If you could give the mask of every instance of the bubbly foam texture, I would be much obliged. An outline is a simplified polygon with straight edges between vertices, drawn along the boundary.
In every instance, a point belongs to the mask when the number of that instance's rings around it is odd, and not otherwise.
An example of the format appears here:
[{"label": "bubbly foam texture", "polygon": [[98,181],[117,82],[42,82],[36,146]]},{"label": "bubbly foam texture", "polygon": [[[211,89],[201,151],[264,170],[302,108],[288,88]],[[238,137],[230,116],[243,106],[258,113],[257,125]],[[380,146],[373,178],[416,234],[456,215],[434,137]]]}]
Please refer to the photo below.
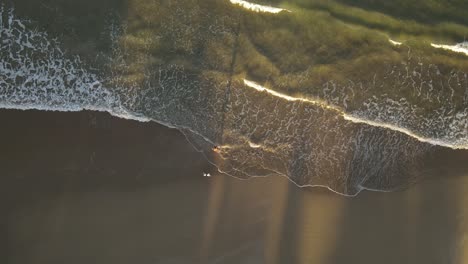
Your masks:
[{"label": "bubbly foam texture", "polygon": [[[232,92],[232,101],[225,126],[226,131],[223,143],[220,147],[221,155],[226,159],[221,169],[239,177],[247,177],[254,175],[274,173],[287,176],[301,186],[326,185],[341,193],[354,194],[363,189],[372,188],[383,190],[395,188],[399,183],[413,180],[407,169],[418,165],[418,159],[430,151],[431,145],[420,142],[399,132],[366,124],[358,124],[344,119],[340,112],[303,100],[287,100],[265,90],[260,94],[257,89],[251,89],[247,84],[235,83]],[[256,147],[252,148],[252,141]],[[401,148],[395,146],[406,146]]]},{"label": "bubbly foam texture", "polygon": [[[330,105],[336,106],[346,113],[346,118],[351,121],[389,128],[401,132],[425,142],[455,149],[468,149],[468,73],[455,70],[442,69],[437,65],[426,62],[422,59],[412,55],[409,47],[408,59],[400,64],[388,65],[384,72],[374,74],[374,78],[358,82],[349,81],[345,84],[331,80],[324,83],[318,96]],[[391,94],[382,93],[389,85],[392,90]]]},{"label": "bubbly foam texture", "polygon": [[[63,52],[58,41],[52,40],[46,33],[31,29],[27,22],[14,17],[13,11],[0,8],[3,21],[0,25],[1,46],[0,53],[4,60],[0,62],[0,107],[6,108],[69,111],[89,110],[106,111],[116,116],[143,121],[155,121],[169,127],[177,128],[185,134],[189,141],[223,172],[239,178],[277,174],[287,177],[300,186],[327,186],[341,194],[354,195],[364,189],[381,190],[392,190],[417,179],[412,172],[417,171],[425,157],[431,153],[433,145],[418,141],[412,134],[398,129],[392,129],[379,123],[384,117],[372,116],[377,121],[367,122],[362,116],[358,122],[333,104],[329,103],[331,96],[326,100],[299,98],[282,94],[248,80],[241,81],[197,76],[191,76],[182,66],[166,65],[146,75],[144,83],[137,86],[124,86],[117,76],[101,76],[100,72],[92,73],[79,58]],[[455,131],[461,126],[467,126],[463,123],[465,113],[456,114],[452,122]],[[368,102],[370,116],[379,105],[375,106]],[[455,138],[463,139],[463,135],[454,133]],[[216,152],[212,152],[213,145],[218,145]],[[395,108],[401,110],[402,105]]]},{"label": "bubbly foam texture", "polygon": [[[290,101],[299,101],[317,105],[325,109],[333,110],[340,115],[346,120],[356,123],[361,123],[373,126],[385,128],[403,133],[420,141],[451,148],[460,149],[468,149],[468,140],[465,136],[467,135],[461,131],[457,134],[455,133],[451,134],[452,138],[460,138],[460,140],[454,144],[435,138],[426,138],[413,132],[406,128],[393,125],[386,119],[382,118],[382,116],[387,117],[389,116],[384,114],[402,112],[404,104],[387,99],[387,104],[375,104],[371,107],[369,102],[365,105],[370,109],[374,109],[371,111],[367,110],[366,113],[371,112],[377,114],[372,119],[368,119],[357,114],[349,114],[337,107],[326,103],[317,99],[313,99],[289,96],[272,90],[262,86],[254,82],[244,79],[244,83],[245,85],[258,91],[264,91],[274,96]],[[449,127],[454,129],[460,127],[468,129],[467,108],[464,112],[451,117]],[[397,109],[389,108],[388,103]],[[446,117],[443,121],[448,121]],[[386,107],[378,107],[383,105]]]},{"label": "bubbly foam texture", "polygon": [[0,13],[5,20],[0,20],[0,40],[1,44],[0,53],[0,76],[0,103],[3,107],[12,108],[30,108],[63,111],[78,111],[84,109],[109,109],[116,99],[108,90],[104,88],[96,75],[89,72],[83,68],[78,56],[67,58],[56,40],[51,40],[46,33],[28,28],[26,22],[15,18],[12,10],[5,10],[0,6]]}]

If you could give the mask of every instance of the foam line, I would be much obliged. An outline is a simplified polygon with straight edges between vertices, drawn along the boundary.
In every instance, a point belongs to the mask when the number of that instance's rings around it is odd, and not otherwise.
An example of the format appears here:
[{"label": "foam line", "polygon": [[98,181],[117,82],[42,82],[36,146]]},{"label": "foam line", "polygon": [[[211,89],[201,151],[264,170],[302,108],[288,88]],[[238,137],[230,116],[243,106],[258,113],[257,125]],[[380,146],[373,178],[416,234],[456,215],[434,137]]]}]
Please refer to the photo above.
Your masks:
[{"label": "foam line", "polygon": [[231,3],[237,5],[238,5],[244,8],[255,12],[270,13],[276,14],[281,12],[283,11],[292,12],[290,11],[285,9],[274,7],[257,4],[252,3],[242,0],[230,0]]},{"label": "foam line", "polygon": [[403,44],[404,43],[400,42],[390,39],[388,39],[391,44],[395,46],[399,46]]},{"label": "foam line", "polygon": [[468,42],[464,42],[454,45],[449,45],[437,44],[431,43],[431,46],[435,48],[447,50],[455,52],[464,54],[464,55],[468,56]]},{"label": "foam line", "polygon": [[362,118],[358,116],[354,116],[345,112],[338,107],[328,104],[323,101],[319,100],[300,97],[295,97],[284,94],[278,92],[262,86],[252,81],[244,79],[244,84],[249,87],[261,92],[265,92],[276,97],[278,97],[288,101],[297,101],[309,103],[327,109],[334,111],[341,115],[345,120],[355,123],[366,124],[370,126],[379,127],[399,132],[405,134],[422,142],[454,149],[468,149],[468,146],[462,145],[454,145],[444,141],[436,139],[426,138],[417,134],[409,129],[381,122],[373,121]]}]

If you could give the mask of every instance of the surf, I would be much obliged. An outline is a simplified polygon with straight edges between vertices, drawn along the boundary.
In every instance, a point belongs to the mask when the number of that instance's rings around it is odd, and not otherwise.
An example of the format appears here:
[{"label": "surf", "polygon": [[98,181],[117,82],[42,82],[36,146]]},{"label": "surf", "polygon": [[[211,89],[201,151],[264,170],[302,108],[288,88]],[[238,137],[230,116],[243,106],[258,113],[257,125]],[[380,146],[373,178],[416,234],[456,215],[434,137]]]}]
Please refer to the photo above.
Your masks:
[{"label": "surf", "polygon": [[[467,147],[435,139],[425,138],[408,129],[351,114],[323,99],[288,95],[247,79],[233,78],[231,95],[225,96],[225,81],[213,84],[185,83],[189,79],[179,78],[173,84],[173,77],[183,73],[183,69],[167,67],[165,71],[155,72],[160,87],[150,82],[144,87],[129,87],[113,80],[114,76],[91,70],[78,56],[67,54],[62,49],[58,40],[50,37],[46,32],[31,29],[26,21],[15,18],[13,12],[0,9],[0,13],[8,18],[0,22],[0,33],[2,37],[0,51],[6,58],[0,62],[0,108],[25,110],[34,109],[45,111],[80,111],[87,110],[105,112],[117,117],[144,122],[156,122],[182,132],[190,143],[223,173],[240,178],[276,174],[284,176],[299,186],[327,186],[339,193],[351,195],[364,189],[379,189],[364,185],[370,177],[381,176],[374,168],[394,170],[395,174],[401,169],[397,165],[408,163],[433,145],[456,149]],[[329,186],[325,183],[315,182],[315,177],[331,175],[338,177],[356,177],[351,182],[347,179],[340,186]],[[322,164],[332,164],[342,170],[342,174],[328,174],[331,169]],[[219,115],[225,115],[221,127]],[[353,162],[349,163],[344,158],[351,158]],[[39,54],[42,60],[34,60]],[[382,186],[382,190],[392,187]]]}]

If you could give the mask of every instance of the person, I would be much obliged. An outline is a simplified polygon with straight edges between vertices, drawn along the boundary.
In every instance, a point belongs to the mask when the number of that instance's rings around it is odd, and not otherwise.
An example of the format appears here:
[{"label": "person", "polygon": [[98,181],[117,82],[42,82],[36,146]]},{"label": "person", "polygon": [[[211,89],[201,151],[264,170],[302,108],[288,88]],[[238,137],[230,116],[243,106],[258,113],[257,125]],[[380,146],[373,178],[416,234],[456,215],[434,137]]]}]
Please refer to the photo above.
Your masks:
[{"label": "person", "polygon": [[219,152],[220,151],[220,147],[216,145],[213,147],[213,151],[215,152]]}]

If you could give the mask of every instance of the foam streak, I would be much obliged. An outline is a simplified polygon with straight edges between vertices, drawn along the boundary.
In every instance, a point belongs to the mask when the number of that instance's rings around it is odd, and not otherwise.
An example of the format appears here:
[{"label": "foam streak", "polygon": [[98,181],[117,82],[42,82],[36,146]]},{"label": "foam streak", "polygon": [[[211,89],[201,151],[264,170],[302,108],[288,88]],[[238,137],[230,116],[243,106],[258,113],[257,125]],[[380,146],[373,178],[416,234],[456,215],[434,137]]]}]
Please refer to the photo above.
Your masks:
[{"label": "foam streak", "polygon": [[449,45],[437,44],[431,43],[431,46],[435,48],[447,50],[459,53],[463,53],[464,55],[468,56],[468,42],[464,42],[454,45]]},{"label": "foam streak", "polygon": [[230,0],[231,3],[237,5],[238,5],[244,8],[255,12],[270,13],[276,14],[282,12],[282,11],[286,11],[290,12],[290,11],[285,9],[268,6],[266,6],[258,4],[254,4],[246,1],[240,0]]},{"label": "foam streak", "polygon": [[252,81],[244,79],[244,83],[247,87],[252,88],[256,90],[261,92],[265,92],[274,96],[284,99],[288,101],[298,101],[312,104],[327,109],[338,112],[345,120],[355,123],[365,124],[371,126],[384,128],[399,132],[405,134],[422,142],[429,143],[433,145],[437,145],[454,149],[468,149],[468,146],[464,146],[454,145],[444,141],[436,139],[426,138],[419,135],[405,128],[381,122],[378,122],[365,119],[358,116],[354,116],[345,112],[341,109],[335,106],[330,105],[320,100],[289,96],[270,89],[262,86]]}]

